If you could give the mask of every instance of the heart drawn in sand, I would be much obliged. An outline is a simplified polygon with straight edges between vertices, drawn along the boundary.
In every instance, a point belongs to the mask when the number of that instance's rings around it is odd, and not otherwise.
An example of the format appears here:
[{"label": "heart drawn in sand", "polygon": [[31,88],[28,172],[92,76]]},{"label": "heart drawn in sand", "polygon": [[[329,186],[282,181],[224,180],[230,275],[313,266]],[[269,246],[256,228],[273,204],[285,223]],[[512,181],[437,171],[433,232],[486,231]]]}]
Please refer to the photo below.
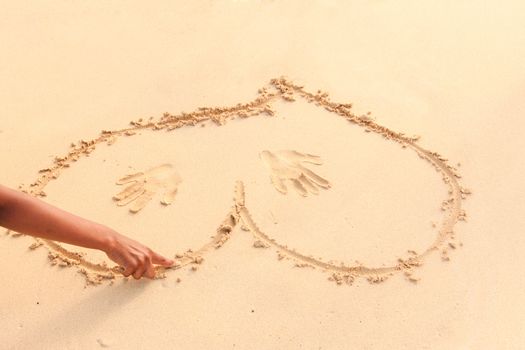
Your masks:
[{"label": "heart drawn in sand", "polygon": [[[454,226],[460,220],[465,220],[466,214],[461,208],[462,202],[470,192],[459,184],[460,176],[447,160],[437,153],[425,149],[418,144],[418,137],[408,137],[378,124],[366,116],[358,116],[351,111],[351,104],[332,102],[326,92],[311,93],[284,78],[272,79],[269,85],[259,90],[258,98],[250,102],[229,107],[214,108],[202,107],[193,112],[174,115],[166,113],[157,120],[150,119],[133,121],[130,127],[112,131],[104,131],[95,139],[72,144],[71,150],[64,156],[55,158],[53,165],[40,171],[39,179],[22,190],[35,196],[43,196],[45,186],[77,161],[93,152],[97,146],[104,143],[111,145],[118,137],[131,137],[141,130],[174,130],[184,126],[195,126],[210,120],[221,126],[229,120],[275,114],[271,104],[277,101],[295,102],[298,98],[318,106],[369,132],[379,134],[388,142],[395,142],[416,152],[420,158],[435,168],[448,188],[449,196],[442,204],[444,215],[434,242],[422,253],[413,252],[409,257],[398,260],[397,265],[374,267],[330,263],[302,254],[281,244],[263,232],[255,223],[246,205],[243,181],[238,181],[235,186],[233,206],[226,214],[211,240],[200,247],[176,256],[177,263],[170,269],[157,267],[157,275],[160,279],[168,272],[190,265],[202,263],[204,255],[226,243],[237,225],[253,234],[255,247],[274,247],[280,259],[292,260],[296,266],[317,268],[330,274],[329,278],[339,284],[352,283],[356,277],[364,277],[372,283],[380,282],[396,273],[403,273],[412,283],[418,280],[412,276],[414,269],[422,264],[425,257],[435,251],[441,252],[443,259],[447,259],[447,250],[456,248]],[[303,197],[330,188],[330,183],[307,166],[321,165],[321,159],[317,156],[292,150],[280,151],[261,150],[260,156],[269,170],[269,175],[276,190],[285,195],[291,187]],[[167,205],[173,201],[181,178],[168,163],[157,167],[124,177],[116,183],[126,187],[113,197],[118,205],[130,205],[130,211],[137,213],[150,201],[157,192],[163,191],[162,203]],[[51,261],[60,265],[77,267],[88,283],[98,284],[105,280],[123,278],[119,268],[90,262],[83,255],[66,249],[54,241],[36,239],[33,249],[43,244],[48,248]]]}]

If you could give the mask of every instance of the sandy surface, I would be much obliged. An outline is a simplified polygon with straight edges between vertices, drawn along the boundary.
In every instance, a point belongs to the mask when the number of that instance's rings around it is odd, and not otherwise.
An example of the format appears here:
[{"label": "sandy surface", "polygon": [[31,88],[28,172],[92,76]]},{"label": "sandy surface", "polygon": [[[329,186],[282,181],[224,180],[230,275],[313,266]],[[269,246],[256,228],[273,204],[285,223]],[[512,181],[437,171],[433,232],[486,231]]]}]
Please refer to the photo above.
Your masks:
[{"label": "sandy surface", "polygon": [[[60,1],[47,6],[21,2],[3,4],[0,19],[0,142],[1,183],[14,187],[48,176],[38,170],[66,163],[70,166],[45,185],[46,201],[120,230],[171,257],[179,253],[183,267],[167,271],[164,280],[129,282],[118,276],[92,287],[78,271],[86,265],[63,267],[49,264],[47,244],[31,251],[32,238],[0,234],[0,254],[4,259],[0,297],[0,344],[7,349],[180,348],[393,349],[517,349],[525,347],[522,258],[523,158],[525,30],[525,8],[519,1],[476,5],[443,2],[439,5],[377,1],[355,3],[343,2],[236,2],[188,4],[113,2],[93,4]],[[168,132],[164,129],[200,107],[231,107],[256,101],[263,86],[274,92],[269,80],[282,76],[312,93],[327,92],[334,103],[353,103],[351,117],[328,111],[326,99],[318,107],[296,90],[294,103],[279,97],[247,119],[237,115],[220,127],[209,110],[196,126],[178,125]],[[115,184],[122,177],[164,164],[170,164],[152,199],[137,214],[129,213],[134,203],[118,206],[112,198],[128,186]],[[437,242],[450,214],[455,221],[463,215],[450,205],[441,210],[443,200],[451,198],[444,174],[433,166],[439,159],[420,159],[416,146],[442,155],[461,177],[457,189],[473,192],[457,199],[468,216]],[[328,182],[309,176],[310,182],[294,188],[290,179],[299,174],[293,157],[283,149],[319,156],[302,165]],[[75,161],[54,159],[84,148],[82,141],[98,139],[95,150]],[[84,254],[83,262],[112,265],[102,253],[63,246]],[[176,185],[177,191],[171,205],[161,205],[162,193]],[[100,134],[102,130],[119,130],[136,128],[134,136]],[[377,124],[401,134],[388,141]],[[417,256],[417,266],[408,268],[397,260]],[[287,193],[271,178],[272,171],[287,184]],[[230,238],[217,250],[213,239]],[[239,197],[239,181],[243,182],[244,196]],[[143,125],[129,125],[143,117]]]}]

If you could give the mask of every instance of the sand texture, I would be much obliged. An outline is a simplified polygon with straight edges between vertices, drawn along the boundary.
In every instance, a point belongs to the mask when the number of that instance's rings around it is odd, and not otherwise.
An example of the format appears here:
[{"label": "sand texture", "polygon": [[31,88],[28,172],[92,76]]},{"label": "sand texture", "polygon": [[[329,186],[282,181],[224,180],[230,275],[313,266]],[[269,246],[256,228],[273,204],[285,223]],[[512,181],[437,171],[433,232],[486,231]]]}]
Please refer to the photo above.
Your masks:
[{"label": "sand texture", "polygon": [[52,4],[6,3],[0,18],[3,29],[0,141],[1,183],[118,230],[176,260],[172,268],[157,268],[155,280],[131,280],[101,252],[9,232],[0,235],[3,265],[0,313],[0,347],[8,349],[174,349],[519,349],[525,347],[523,252],[523,150],[525,69],[525,8],[520,2],[488,3],[481,8],[454,3],[426,4],[383,2],[253,2],[159,3],[146,7],[139,2],[56,2]]},{"label": "sand texture", "polygon": [[[403,271],[410,282],[418,282],[413,276],[413,269],[422,265],[423,258],[432,252],[440,251],[443,260],[449,260],[448,251],[458,246],[454,232],[454,225],[460,220],[466,221],[466,213],[461,207],[461,202],[471,192],[457,182],[461,177],[454,166],[447,164],[447,159],[435,152],[426,150],[416,144],[419,136],[409,137],[380,125],[371,120],[369,116],[357,116],[351,110],[351,104],[332,102],[327,94],[320,91],[314,94],[282,78],[271,80],[271,86],[259,89],[259,96],[253,101],[245,104],[239,103],[234,107],[201,107],[193,112],[176,115],[165,113],[158,121],[153,118],[129,122],[132,127],[114,131],[103,130],[97,139],[70,144],[71,149],[67,155],[55,157],[53,165],[40,170],[38,179],[27,186],[19,186],[22,191],[35,196],[46,197],[45,187],[51,181],[59,178],[60,174],[84,157],[90,156],[100,144],[113,145],[120,136],[132,137],[142,130],[171,131],[187,126],[197,126],[210,121],[222,127],[230,119],[254,117],[264,115],[273,116],[277,113],[271,103],[280,99],[290,103],[296,100],[296,96],[327,111],[343,117],[352,124],[356,124],[368,132],[373,132],[388,140],[401,144],[401,149],[412,148],[421,159],[430,163],[441,176],[448,189],[449,196],[443,200],[441,206],[444,216],[432,244],[420,253],[407,248],[408,257],[397,257],[396,265],[371,267],[358,262],[350,266],[343,261],[337,263],[332,260],[325,262],[320,258],[308,256],[280,243],[261,231],[250,214],[245,203],[245,192],[243,181],[236,184],[234,207],[227,215],[226,221],[219,226],[211,241],[198,249],[191,248],[183,255],[175,254],[176,262],[173,269],[179,269],[191,263],[201,263],[203,254],[212,246],[217,248],[223,245],[239,221],[255,237],[254,247],[274,246],[280,259],[284,256],[295,261],[295,266],[319,268],[332,274],[330,278],[338,284],[345,282],[351,285],[357,276],[363,276],[373,283],[382,282],[397,272]],[[283,150],[273,153],[265,149],[260,155],[270,172],[271,183],[281,194],[287,194],[286,182],[294,188],[299,195],[318,194],[318,186],[327,189],[331,187],[328,181],[303,165],[307,163],[318,165],[323,164],[319,156],[301,153],[294,150]],[[115,184],[128,186],[113,197],[119,207],[130,204],[129,211],[135,214],[142,210],[161,189],[165,191],[161,204],[168,205],[172,203],[181,179],[170,164],[163,164],[147,170],[122,177]],[[68,250],[58,243],[37,238],[32,250],[44,244],[49,248],[49,255],[52,265],[67,266],[77,266],[85,277],[88,284],[98,284],[105,280],[113,280],[118,276],[123,277],[118,266],[108,267],[106,262],[94,263],[84,254]],[[166,277],[164,268],[157,268],[157,278]],[[346,229],[340,225],[340,230]]]}]

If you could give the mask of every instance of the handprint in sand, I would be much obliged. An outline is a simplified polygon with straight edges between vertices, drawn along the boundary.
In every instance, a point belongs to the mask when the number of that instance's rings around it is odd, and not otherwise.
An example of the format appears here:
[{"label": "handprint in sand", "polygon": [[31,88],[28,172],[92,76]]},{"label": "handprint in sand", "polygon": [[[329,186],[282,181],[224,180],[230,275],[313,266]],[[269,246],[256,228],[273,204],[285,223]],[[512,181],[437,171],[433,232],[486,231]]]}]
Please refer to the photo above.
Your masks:
[{"label": "handprint in sand", "polygon": [[172,203],[177,192],[177,188],[181,181],[180,177],[173,169],[172,164],[165,164],[152,168],[146,171],[124,176],[115,183],[118,185],[128,185],[125,189],[117,194],[113,198],[119,206],[124,206],[130,204],[129,212],[136,213],[145,207],[148,203],[155,195],[159,191],[163,190],[163,196],[161,200],[161,204],[168,205]]},{"label": "handprint in sand", "polygon": [[261,153],[261,157],[271,173],[270,176],[275,189],[284,194],[287,194],[287,182],[291,183],[294,189],[302,196],[306,196],[310,193],[315,194],[319,193],[319,188],[329,189],[331,186],[329,182],[309,169],[305,167],[305,163],[321,165],[322,161],[319,156],[309,154],[305,154],[291,150],[287,150],[272,152],[266,150]]}]

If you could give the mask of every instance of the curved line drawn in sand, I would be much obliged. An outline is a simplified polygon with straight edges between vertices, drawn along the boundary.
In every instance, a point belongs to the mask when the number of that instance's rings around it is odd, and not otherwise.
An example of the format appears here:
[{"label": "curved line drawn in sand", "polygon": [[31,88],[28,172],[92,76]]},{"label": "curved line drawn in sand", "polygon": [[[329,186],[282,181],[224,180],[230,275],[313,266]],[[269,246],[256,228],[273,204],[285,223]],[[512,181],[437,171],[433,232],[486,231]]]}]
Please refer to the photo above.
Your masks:
[{"label": "curved line drawn in sand", "polygon": [[331,187],[330,183],[325,179],[316,174],[312,171],[305,167],[304,163],[308,163],[317,165],[321,165],[323,160],[318,156],[309,154],[305,154],[292,150],[286,150],[275,152],[275,153],[265,150],[260,155],[266,165],[269,169],[271,174],[270,178],[276,190],[287,195],[287,188],[285,181],[291,182],[292,186],[300,195],[305,196],[309,193],[314,194],[319,194],[318,188],[322,188],[327,189]]},{"label": "curved line drawn in sand", "polygon": [[131,203],[129,212],[136,213],[143,209],[151,200],[157,192],[163,189],[164,193],[160,204],[167,205],[172,203],[177,192],[178,186],[182,180],[178,174],[172,168],[172,164],[163,164],[143,172],[127,175],[119,179],[116,183],[118,185],[128,185],[125,189],[113,196],[118,206],[125,206]]},{"label": "curved line drawn in sand", "polygon": [[[277,252],[279,260],[285,259],[293,261],[297,267],[309,267],[321,270],[330,274],[328,279],[340,284],[352,284],[357,277],[363,277],[373,284],[383,281],[395,273],[403,273],[409,282],[417,282],[418,278],[413,276],[414,269],[423,264],[425,258],[435,252],[440,252],[443,261],[449,260],[448,252],[462,245],[457,240],[453,229],[457,221],[466,221],[466,214],[461,205],[463,200],[472,192],[460,185],[457,169],[438,153],[427,150],[418,144],[419,136],[410,137],[380,125],[371,119],[368,115],[360,116],[353,113],[351,104],[332,102],[327,93],[319,91],[312,93],[284,78],[271,79],[269,86],[260,89],[257,99],[244,104],[240,103],[232,107],[202,107],[190,113],[182,113],[178,115],[165,114],[155,121],[152,117],[147,120],[141,119],[131,122],[128,128],[112,131],[104,131],[95,139],[71,144],[71,150],[64,156],[55,158],[53,165],[39,171],[39,176],[36,181],[27,186],[21,185],[20,189],[29,194],[42,197],[46,195],[44,191],[45,186],[82,157],[87,156],[94,151],[97,146],[103,143],[110,145],[117,141],[119,137],[129,137],[141,130],[163,130],[170,131],[186,126],[194,126],[210,120],[221,126],[229,120],[264,115],[273,116],[272,103],[281,100],[291,102],[301,98],[345,119],[351,124],[361,127],[367,132],[379,134],[386,140],[397,143],[403,148],[411,149],[423,160],[435,168],[448,188],[448,196],[442,203],[443,219],[439,227],[437,236],[432,244],[422,252],[407,250],[407,256],[399,258],[395,265],[380,267],[371,267],[360,264],[348,265],[342,262],[328,261],[304,255],[277,242],[259,229],[250,214],[245,202],[244,184],[238,181],[235,187],[233,205],[211,239],[195,251],[191,250],[175,255],[176,263],[172,268],[156,267],[157,278],[163,278],[168,270],[176,270],[189,265],[194,269],[203,261],[203,255],[211,250],[221,247],[230,237],[235,227],[240,223],[241,229],[251,232],[254,238],[256,247],[273,247]],[[85,277],[87,284],[99,284],[106,280],[113,282],[116,278],[125,278],[118,267],[109,267],[105,264],[95,264],[87,260],[84,255],[69,251],[56,242],[36,238],[30,248],[35,249],[42,245],[48,248],[51,262],[60,266],[76,266]]]}]

